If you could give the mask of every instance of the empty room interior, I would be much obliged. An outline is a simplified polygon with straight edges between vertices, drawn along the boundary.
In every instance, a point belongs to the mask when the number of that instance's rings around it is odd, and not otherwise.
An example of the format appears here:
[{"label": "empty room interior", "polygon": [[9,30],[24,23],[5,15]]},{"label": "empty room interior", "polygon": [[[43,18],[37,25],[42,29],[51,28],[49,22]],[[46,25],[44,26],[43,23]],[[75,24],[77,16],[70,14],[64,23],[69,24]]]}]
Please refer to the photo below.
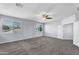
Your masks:
[{"label": "empty room interior", "polygon": [[0,3],[0,55],[79,55],[79,4],[77,3]]}]

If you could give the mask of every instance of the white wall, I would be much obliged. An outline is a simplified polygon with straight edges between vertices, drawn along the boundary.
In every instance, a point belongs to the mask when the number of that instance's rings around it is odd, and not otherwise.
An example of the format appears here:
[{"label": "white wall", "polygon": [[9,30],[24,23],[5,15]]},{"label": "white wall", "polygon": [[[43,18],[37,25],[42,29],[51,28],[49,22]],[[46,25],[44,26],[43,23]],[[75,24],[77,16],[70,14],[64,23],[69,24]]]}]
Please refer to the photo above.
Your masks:
[{"label": "white wall", "polygon": [[[74,31],[73,38],[73,44],[79,47],[79,10],[77,10],[76,13],[76,19],[74,23],[74,27],[73,30],[74,28],[73,33]],[[78,6],[79,8],[79,5]]]},{"label": "white wall", "polygon": [[3,17],[0,17],[0,30],[2,30],[2,19],[3,21],[5,17],[6,19],[6,17],[11,20],[20,21],[22,22],[22,29],[20,31],[11,33],[5,33],[1,31],[0,32],[0,43],[4,43],[9,42],[20,40],[32,38],[37,37],[39,37],[43,35],[43,33],[38,31],[35,31],[36,28],[35,27],[36,25],[40,25],[42,23],[32,22],[34,21],[30,21],[26,20],[28,21],[25,20],[13,18],[5,16],[1,16]]},{"label": "white wall", "polygon": [[59,25],[55,22],[48,22],[50,23],[46,23],[45,26],[45,34],[44,32],[45,36],[51,37],[53,37],[57,38],[58,26]]},{"label": "white wall", "polygon": [[62,25],[58,25],[58,33],[57,38],[63,39],[63,26]]},{"label": "white wall", "polygon": [[75,19],[75,15],[71,15],[73,16],[70,16],[62,20],[62,25],[67,24],[74,23]]},{"label": "white wall", "polygon": [[77,22],[75,22],[74,25],[74,31],[73,40],[73,44],[77,45],[79,48],[79,21]]}]

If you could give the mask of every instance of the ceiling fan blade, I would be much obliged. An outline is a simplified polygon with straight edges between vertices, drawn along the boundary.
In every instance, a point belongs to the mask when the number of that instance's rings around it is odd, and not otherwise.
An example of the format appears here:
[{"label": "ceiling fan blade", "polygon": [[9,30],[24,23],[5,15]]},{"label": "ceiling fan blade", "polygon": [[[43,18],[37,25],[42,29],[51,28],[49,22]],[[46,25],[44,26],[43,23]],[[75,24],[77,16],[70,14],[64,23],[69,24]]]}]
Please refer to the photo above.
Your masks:
[{"label": "ceiling fan blade", "polygon": [[52,19],[52,17],[48,17],[47,19]]}]

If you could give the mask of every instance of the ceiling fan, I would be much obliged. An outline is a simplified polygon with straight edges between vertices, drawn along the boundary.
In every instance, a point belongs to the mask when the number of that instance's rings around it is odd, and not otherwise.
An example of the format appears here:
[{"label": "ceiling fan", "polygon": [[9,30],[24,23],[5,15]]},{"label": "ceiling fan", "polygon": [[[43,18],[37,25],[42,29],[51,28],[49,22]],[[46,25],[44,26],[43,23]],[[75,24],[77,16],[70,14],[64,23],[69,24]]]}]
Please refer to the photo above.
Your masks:
[{"label": "ceiling fan", "polygon": [[52,14],[47,12],[42,12],[38,15],[37,16],[45,21],[52,19],[53,19]]},{"label": "ceiling fan", "polygon": [[42,18],[46,20],[48,19],[52,19],[52,17],[50,15],[44,14],[43,13]]}]

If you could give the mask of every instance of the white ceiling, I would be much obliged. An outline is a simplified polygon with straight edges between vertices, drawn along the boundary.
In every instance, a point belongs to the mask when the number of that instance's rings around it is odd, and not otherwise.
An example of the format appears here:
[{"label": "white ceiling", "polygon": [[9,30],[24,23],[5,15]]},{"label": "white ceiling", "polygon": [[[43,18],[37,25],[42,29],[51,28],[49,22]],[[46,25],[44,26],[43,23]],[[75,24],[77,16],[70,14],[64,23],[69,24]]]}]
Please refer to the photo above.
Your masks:
[{"label": "white ceiling", "polygon": [[[70,16],[74,14],[75,14],[75,4],[73,3],[22,3],[23,7],[22,8],[18,7],[16,7],[16,3],[0,3],[0,14],[9,15],[7,16],[12,16],[20,18],[23,18],[27,20],[32,20],[40,22],[44,22],[55,21],[59,21],[66,17]],[[48,12],[52,14],[53,19],[46,21],[44,21],[40,18],[35,15],[38,15],[42,12]]]}]

